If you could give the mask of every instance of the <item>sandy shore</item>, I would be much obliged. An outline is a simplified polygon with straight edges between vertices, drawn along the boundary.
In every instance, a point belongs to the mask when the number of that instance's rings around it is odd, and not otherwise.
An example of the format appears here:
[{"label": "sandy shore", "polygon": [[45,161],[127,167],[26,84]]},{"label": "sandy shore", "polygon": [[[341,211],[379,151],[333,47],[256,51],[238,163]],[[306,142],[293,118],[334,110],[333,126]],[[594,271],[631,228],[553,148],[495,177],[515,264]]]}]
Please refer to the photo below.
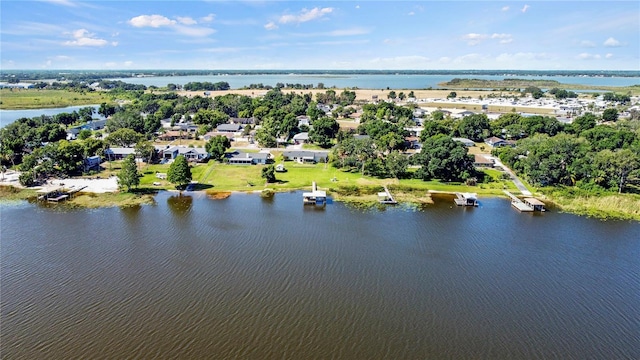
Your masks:
[{"label": "sandy shore", "polygon": [[118,190],[117,177],[114,176],[106,179],[89,179],[79,178],[59,180],[53,180],[49,183],[54,186],[63,186],[66,188],[72,187],[75,188],[83,188],[81,191],[85,192],[100,193],[114,192]]}]

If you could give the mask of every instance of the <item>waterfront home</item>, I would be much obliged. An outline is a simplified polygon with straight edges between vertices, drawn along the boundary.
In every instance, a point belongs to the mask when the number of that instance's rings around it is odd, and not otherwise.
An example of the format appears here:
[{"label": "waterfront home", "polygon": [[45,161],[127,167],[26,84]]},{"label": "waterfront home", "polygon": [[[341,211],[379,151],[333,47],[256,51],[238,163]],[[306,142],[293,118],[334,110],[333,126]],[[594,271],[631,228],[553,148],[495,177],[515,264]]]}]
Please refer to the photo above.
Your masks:
[{"label": "waterfront home", "polygon": [[298,119],[298,127],[305,126],[309,127],[310,125],[310,119],[308,116],[304,115],[301,115],[296,117],[297,121]]},{"label": "waterfront home", "polygon": [[493,136],[484,140],[485,143],[492,147],[515,146],[515,142],[510,140],[505,140],[501,138]]},{"label": "waterfront home", "polygon": [[91,170],[96,171],[100,170],[101,157],[97,155],[93,156],[91,156],[84,159],[83,164],[83,168],[84,172],[93,171]]},{"label": "waterfront home", "polygon": [[112,148],[105,149],[104,153],[108,160],[110,161],[117,160],[121,160],[128,156],[129,155],[133,154],[135,157],[135,149],[133,148],[115,147],[110,147]]},{"label": "waterfront home", "polygon": [[162,151],[162,158],[166,160],[172,160],[181,155],[185,157],[189,161],[201,162],[208,159],[209,155],[204,148],[193,148],[182,146],[172,146],[167,148]]},{"label": "waterfront home", "polygon": [[328,158],[328,152],[316,151],[284,151],[282,155],[285,161],[295,161],[299,163],[308,163],[327,162]]},{"label": "waterfront home", "polygon": [[265,165],[270,157],[270,153],[247,153],[238,151],[234,151],[236,152],[225,154],[228,158],[228,163],[234,165],[251,165],[260,164]]},{"label": "waterfront home", "polygon": [[420,138],[416,136],[409,136],[404,138],[407,148],[412,149],[418,149],[421,147]]}]

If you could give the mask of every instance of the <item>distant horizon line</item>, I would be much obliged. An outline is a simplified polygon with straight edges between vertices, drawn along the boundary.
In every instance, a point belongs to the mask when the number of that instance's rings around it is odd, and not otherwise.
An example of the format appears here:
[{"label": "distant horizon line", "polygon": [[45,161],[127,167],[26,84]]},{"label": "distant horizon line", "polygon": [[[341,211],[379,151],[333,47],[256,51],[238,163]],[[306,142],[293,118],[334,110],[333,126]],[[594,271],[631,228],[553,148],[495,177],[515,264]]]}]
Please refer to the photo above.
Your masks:
[{"label": "distant horizon line", "polygon": [[268,72],[286,73],[289,72],[305,72],[309,73],[332,72],[375,72],[394,73],[398,72],[403,73],[411,72],[415,73],[438,72],[468,73],[479,72],[584,72],[588,73],[601,72],[607,73],[616,72],[635,72],[640,74],[640,69],[625,69],[607,70],[603,69],[597,70],[577,69],[476,69],[375,69],[204,69],[159,68],[155,69],[133,69],[129,68],[115,69],[30,69],[27,68],[23,69],[1,69],[0,73],[6,73],[23,71],[44,72],[64,71],[81,72],[166,72],[174,71],[189,72]]}]

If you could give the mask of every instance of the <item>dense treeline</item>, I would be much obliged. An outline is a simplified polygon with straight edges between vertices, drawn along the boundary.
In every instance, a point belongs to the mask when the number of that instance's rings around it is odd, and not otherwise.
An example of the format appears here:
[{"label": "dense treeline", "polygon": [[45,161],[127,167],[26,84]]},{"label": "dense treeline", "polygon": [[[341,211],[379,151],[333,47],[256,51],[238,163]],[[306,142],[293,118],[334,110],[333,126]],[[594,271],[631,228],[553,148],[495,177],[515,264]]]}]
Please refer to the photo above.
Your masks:
[{"label": "dense treeline", "polygon": [[228,82],[218,82],[214,83],[208,82],[190,82],[183,85],[183,89],[189,91],[210,91],[229,90],[230,86]]}]

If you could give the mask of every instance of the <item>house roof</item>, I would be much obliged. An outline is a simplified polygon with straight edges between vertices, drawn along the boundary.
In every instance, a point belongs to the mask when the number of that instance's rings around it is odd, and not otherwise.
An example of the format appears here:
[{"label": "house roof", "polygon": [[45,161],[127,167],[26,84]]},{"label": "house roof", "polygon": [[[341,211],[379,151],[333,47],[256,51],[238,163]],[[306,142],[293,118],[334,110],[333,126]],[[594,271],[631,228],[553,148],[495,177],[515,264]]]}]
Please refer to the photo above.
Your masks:
[{"label": "house roof", "polygon": [[474,154],[474,163],[481,164],[494,164],[494,161],[490,159],[489,159],[484,156],[480,154]]},{"label": "house roof", "polygon": [[452,140],[461,142],[465,144],[471,144],[475,145],[475,143],[471,140],[467,138],[453,137]]},{"label": "house roof", "polygon": [[242,128],[242,126],[238,124],[219,124],[217,128],[218,131],[240,131]]},{"label": "house roof", "polygon": [[299,133],[293,136],[293,140],[307,140],[309,139],[309,135],[308,132],[301,132],[303,133]]},{"label": "house roof", "polygon": [[124,155],[135,154],[135,149],[133,148],[113,147],[105,150],[105,154],[112,155]]},{"label": "house roof", "polygon": [[296,150],[298,151],[285,151],[283,152],[283,156],[291,158],[294,157],[310,158],[321,157],[325,158],[328,156],[328,152],[324,152],[308,151]]}]

